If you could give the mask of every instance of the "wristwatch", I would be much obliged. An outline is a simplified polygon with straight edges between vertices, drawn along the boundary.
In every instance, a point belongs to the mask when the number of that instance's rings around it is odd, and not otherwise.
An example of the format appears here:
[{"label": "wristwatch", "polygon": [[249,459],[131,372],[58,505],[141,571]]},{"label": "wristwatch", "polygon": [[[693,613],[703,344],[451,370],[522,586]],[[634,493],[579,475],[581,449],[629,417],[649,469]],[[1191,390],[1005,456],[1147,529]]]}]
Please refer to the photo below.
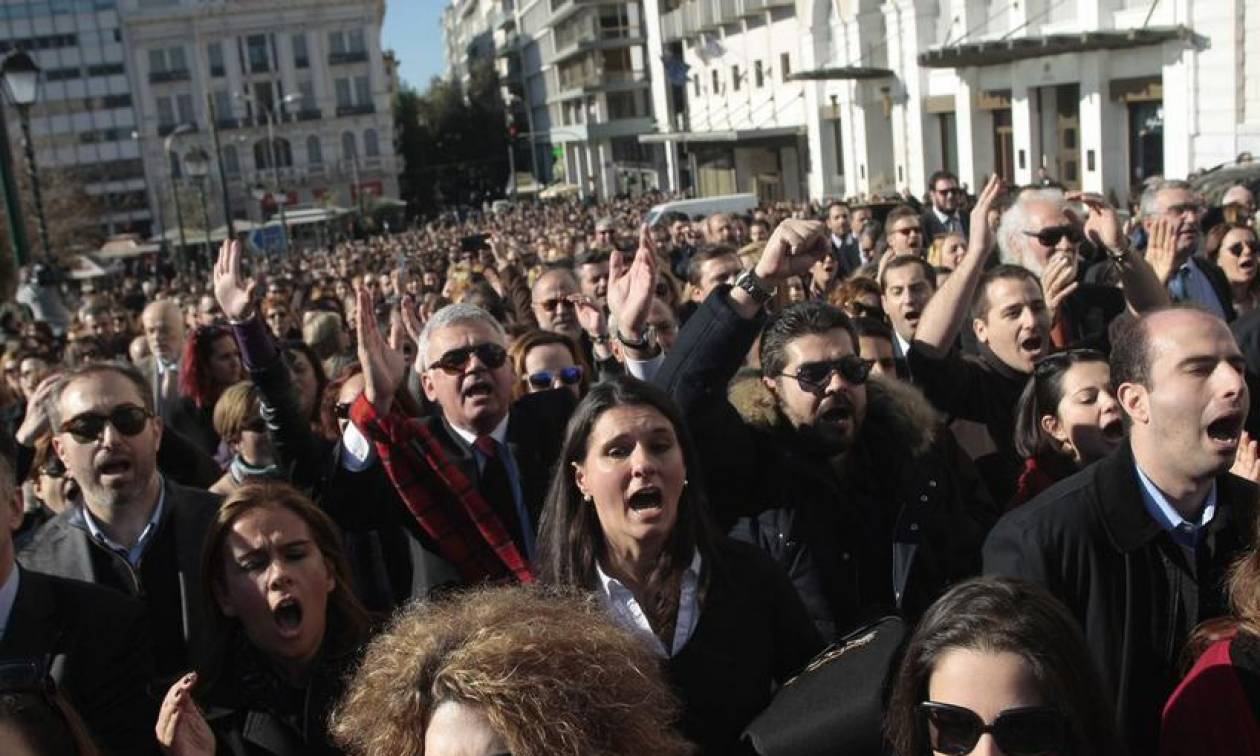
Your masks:
[{"label": "wristwatch", "polygon": [[743,272],[735,279],[734,286],[742,289],[748,293],[757,305],[763,305],[775,296],[777,289],[771,286],[765,281],[756,275],[754,271],[750,269]]},{"label": "wristwatch", "polygon": [[624,346],[630,349],[637,350],[646,350],[649,346],[648,332],[645,332],[639,335],[637,339],[628,339],[618,327],[616,336],[619,342]]}]

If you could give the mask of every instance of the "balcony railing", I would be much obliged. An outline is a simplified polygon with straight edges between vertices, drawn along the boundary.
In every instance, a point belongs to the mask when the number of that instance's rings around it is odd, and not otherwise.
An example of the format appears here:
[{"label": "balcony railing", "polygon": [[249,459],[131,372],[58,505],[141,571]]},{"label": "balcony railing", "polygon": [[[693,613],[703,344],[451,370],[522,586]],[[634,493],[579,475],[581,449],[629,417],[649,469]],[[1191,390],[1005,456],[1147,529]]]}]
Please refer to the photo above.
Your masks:
[{"label": "balcony railing", "polygon": [[149,75],[149,83],[161,83],[187,81],[190,79],[190,72],[185,69],[181,70],[153,71]]},{"label": "balcony railing", "polygon": [[322,119],[322,110],[315,108],[313,109],[305,109],[297,111],[295,115],[297,121],[310,121]]},{"label": "balcony railing", "polygon": [[338,65],[368,62],[368,55],[366,51],[354,51],[350,52],[330,53],[328,59],[330,65]]},{"label": "balcony railing", "polygon": [[242,127],[242,123],[240,119],[232,117],[233,118],[220,118],[216,120],[216,127],[220,130],[234,130]]},{"label": "balcony railing", "polygon": [[367,104],[343,105],[338,105],[336,109],[336,113],[338,117],[370,114],[375,113],[375,108],[374,104],[369,103]]}]

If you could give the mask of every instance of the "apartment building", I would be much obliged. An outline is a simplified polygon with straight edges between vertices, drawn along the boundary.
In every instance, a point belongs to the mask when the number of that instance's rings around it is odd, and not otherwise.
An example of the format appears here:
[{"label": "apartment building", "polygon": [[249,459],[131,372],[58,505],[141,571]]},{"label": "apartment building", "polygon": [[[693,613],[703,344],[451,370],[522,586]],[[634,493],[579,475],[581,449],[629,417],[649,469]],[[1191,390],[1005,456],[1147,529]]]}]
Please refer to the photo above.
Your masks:
[{"label": "apartment building", "polygon": [[[280,4],[247,0],[120,0],[124,44],[128,54],[144,162],[154,206],[181,195],[172,185],[187,186],[182,159],[195,145],[221,160],[232,216],[257,221],[273,218],[280,207],[318,206],[363,207],[370,197],[397,198],[400,167],[394,148],[394,129],[390,97],[397,87],[396,74],[380,44],[385,0],[286,0]],[[211,226],[221,225],[224,219],[218,170],[211,170]],[[210,131],[212,121],[218,132],[220,147],[217,157]],[[268,142],[268,122],[273,126],[274,141]]]},{"label": "apartment building", "polygon": [[1144,177],[1161,173],[1174,176],[1232,160],[1239,152],[1260,150],[1260,57],[1245,54],[1249,42],[1260,40],[1260,13],[1247,0],[1039,0],[1001,4],[980,0],[644,0],[646,5],[660,4],[659,13],[649,12],[648,44],[674,76],[652,76],[657,132],[641,138],[665,145],[667,185],[706,194],[737,190],[774,197],[890,194],[905,189],[921,194],[932,171],[947,166],[973,188],[990,172],[1024,184],[1044,173],[1070,186],[1123,196]]},{"label": "apartment building", "polygon": [[[127,76],[122,31],[115,0],[39,0],[0,3],[0,56],[20,48],[31,54],[43,72],[39,98],[31,110],[31,134],[37,162],[43,174],[45,193],[58,190],[59,176],[67,183],[81,184],[103,210],[100,220],[102,234],[125,232],[149,233],[152,222],[139,146],[131,137],[137,123],[131,87]],[[17,166],[21,167],[19,122],[15,112],[8,110],[7,121]]]},{"label": "apartment building", "polygon": [[450,76],[459,76],[468,70],[469,62],[484,55],[487,44],[496,65],[506,104],[517,133],[516,170],[532,172],[540,184],[568,183],[585,196],[609,197],[619,194],[633,194],[659,187],[664,155],[660,146],[640,142],[638,136],[655,131],[650,80],[651,61],[647,46],[647,5],[653,0],[458,0],[447,8],[444,23]]}]

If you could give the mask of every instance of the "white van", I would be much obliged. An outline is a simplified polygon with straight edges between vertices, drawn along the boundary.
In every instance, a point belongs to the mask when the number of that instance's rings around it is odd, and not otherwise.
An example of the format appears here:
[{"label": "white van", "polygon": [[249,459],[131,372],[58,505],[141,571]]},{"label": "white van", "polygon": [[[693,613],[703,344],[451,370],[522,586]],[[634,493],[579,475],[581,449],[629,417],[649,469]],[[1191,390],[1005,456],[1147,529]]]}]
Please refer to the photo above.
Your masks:
[{"label": "white van", "polygon": [[716,213],[746,213],[756,208],[759,204],[757,196],[752,193],[744,193],[673,201],[659,204],[651,208],[644,221],[650,226],[655,226],[664,214],[671,212],[681,213],[691,218],[698,216],[706,216]]}]

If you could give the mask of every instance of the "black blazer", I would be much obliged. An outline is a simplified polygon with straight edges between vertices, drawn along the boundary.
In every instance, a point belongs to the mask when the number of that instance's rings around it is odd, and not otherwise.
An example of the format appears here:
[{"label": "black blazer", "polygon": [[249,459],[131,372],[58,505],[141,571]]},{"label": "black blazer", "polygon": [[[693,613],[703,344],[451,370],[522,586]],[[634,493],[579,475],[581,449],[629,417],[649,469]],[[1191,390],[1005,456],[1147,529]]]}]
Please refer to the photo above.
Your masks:
[{"label": "black blazer", "polygon": [[[923,232],[923,241],[925,249],[938,237],[946,234],[950,231],[937,217],[933,207],[929,206],[925,209],[920,218]],[[969,235],[969,215],[960,211],[957,214],[962,226],[963,235]]]},{"label": "black blazer", "polygon": [[833,236],[828,237],[832,251],[838,262],[840,279],[847,278],[862,265],[860,250],[856,238],[851,234],[837,246]]},{"label": "black blazer", "polygon": [[1260,435],[1260,308],[1243,315],[1231,324],[1231,329],[1244,357],[1246,368],[1245,374],[1250,394],[1250,407],[1246,427],[1253,437]]},{"label": "black blazer", "polygon": [[[217,512],[221,497],[204,491],[183,487],[166,480],[165,485],[165,507],[159,527],[138,573],[121,557],[95,541],[82,523],[83,514],[76,508],[66,510],[40,527],[18,554],[18,560],[24,568],[85,582],[105,585],[123,590],[116,575],[130,574],[132,583],[124,592],[143,601],[147,608],[154,647],[154,663],[158,675],[172,675],[191,667],[193,659],[204,647],[205,603],[201,589],[200,559],[206,533]],[[166,604],[168,595],[177,605]],[[159,585],[169,586],[169,590],[158,590]]]},{"label": "black blazer", "polygon": [[[1250,546],[1258,487],[1227,472],[1217,477],[1217,510],[1207,532],[1197,567],[1198,581],[1183,579],[1174,564],[1179,549],[1144,508],[1131,450],[1128,443],[1108,457],[1051,487],[1028,503],[1006,514],[992,530],[984,546],[984,573],[1026,579],[1042,585],[1065,604],[1081,623],[1089,650],[1116,707],[1119,727],[1133,754],[1154,753],[1162,707],[1179,679],[1176,666],[1185,627],[1226,613],[1223,580],[1229,565]],[[1191,596],[1197,592],[1198,615],[1176,624],[1181,598]]]},{"label": "black blazer", "polygon": [[1236,316],[1233,306],[1232,292],[1224,272],[1219,266],[1203,257],[1196,255],[1190,259],[1191,265],[1195,266],[1204,274],[1216,296],[1227,323],[1235,320]]},{"label": "black blazer", "polygon": [[21,568],[17,595],[0,647],[0,659],[35,658],[45,660],[58,687],[82,717],[95,741],[108,753],[121,754],[149,753],[155,750],[153,731],[158,709],[157,700],[148,689],[153,667],[151,641],[142,603],[102,588]]}]

